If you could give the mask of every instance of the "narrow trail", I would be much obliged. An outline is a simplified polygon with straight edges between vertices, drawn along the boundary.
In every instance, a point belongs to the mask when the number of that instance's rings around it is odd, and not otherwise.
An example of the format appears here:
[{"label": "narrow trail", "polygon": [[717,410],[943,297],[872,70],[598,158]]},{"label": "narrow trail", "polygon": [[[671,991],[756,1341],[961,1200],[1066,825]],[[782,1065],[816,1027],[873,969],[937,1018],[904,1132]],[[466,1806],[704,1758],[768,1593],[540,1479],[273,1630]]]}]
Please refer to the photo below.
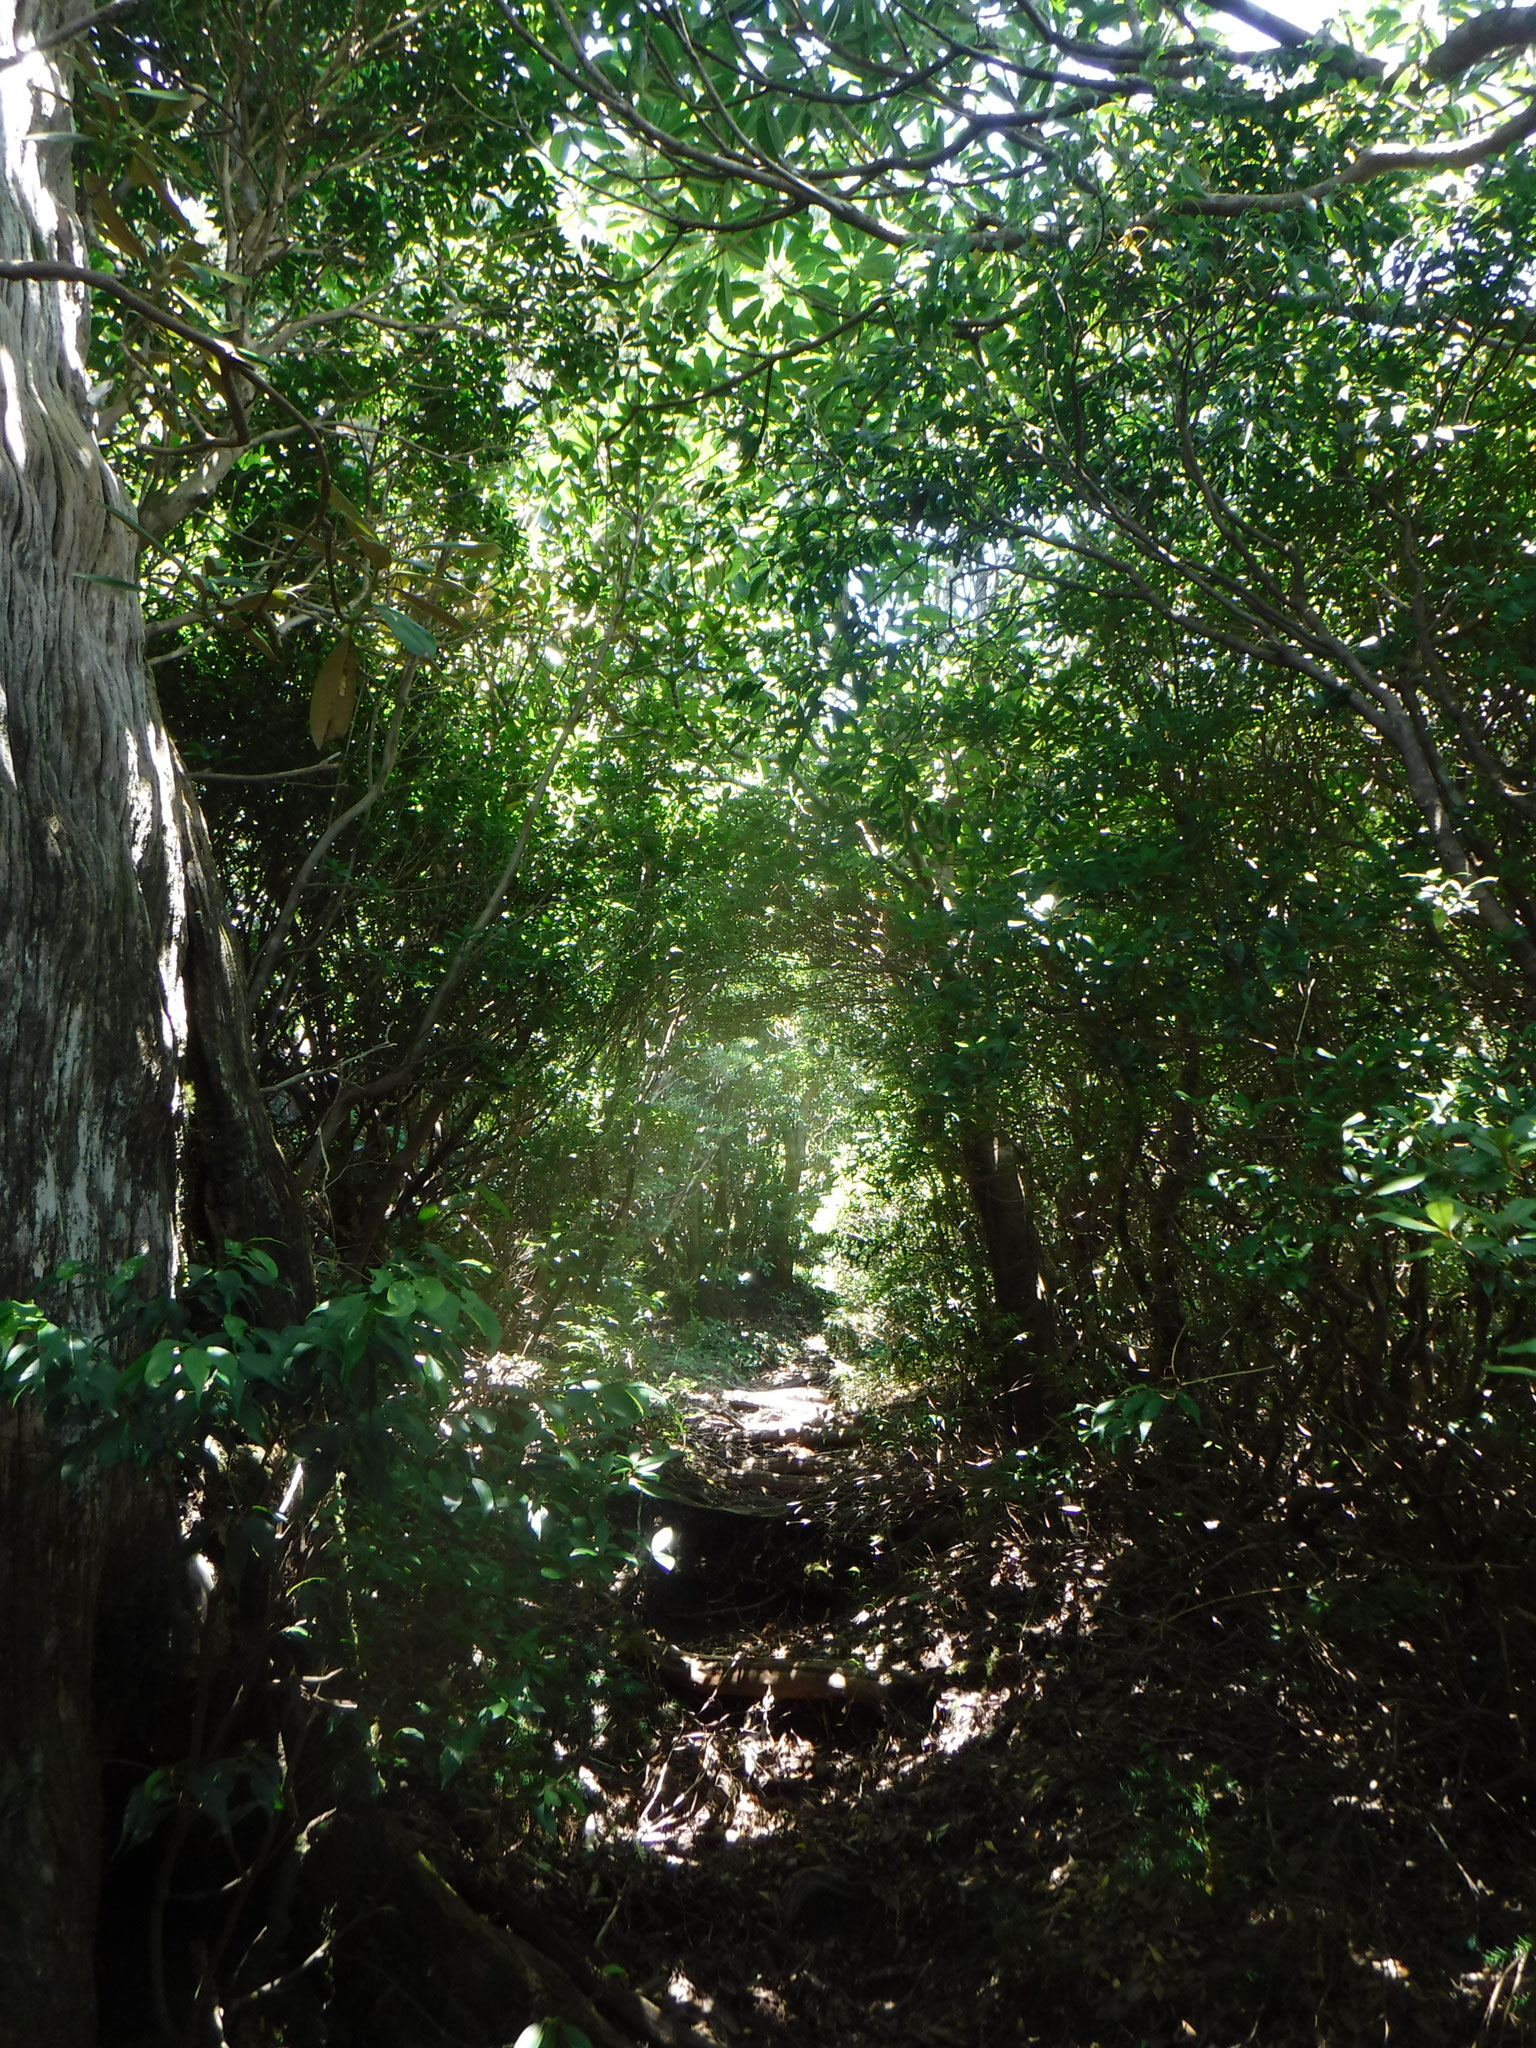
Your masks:
[{"label": "narrow trail", "polygon": [[[837,1405],[826,1344],[816,1335],[775,1346],[773,1360],[741,1384],[686,1395],[687,1459],[651,1515],[653,1547],[665,1564],[640,1587],[641,1630],[630,1648],[678,1698],[678,1720],[654,1755],[622,1835],[630,1863],[613,1901],[615,1956],[674,1951],[639,1987],[722,2040],[965,2040],[938,2015],[946,1994],[921,2015],[914,2003],[941,1963],[931,1941],[916,1939],[912,1908],[921,1894],[930,1936],[942,1934],[934,1915],[934,1849],[954,1823],[952,1792],[925,1784],[926,1766],[978,1737],[1009,1695],[990,1691],[981,1672],[956,1680],[959,1637],[949,1613],[965,1589],[941,1588],[931,1569],[961,1535],[959,1488],[932,1463],[872,1441],[866,1426]],[[962,1959],[948,1940],[947,1975]],[[975,1875],[956,1872],[960,1897]]]},{"label": "narrow trail", "polygon": [[[1370,1598],[1330,1637],[1301,1625],[1283,1561],[1297,1552],[1287,1503],[1155,1458],[1052,1478],[1001,1448],[845,1411],[822,1338],[803,1332],[762,1342],[758,1368],[682,1396],[688,1448],[643,1531],[657,1561],[637,1578],[625,1656],[651,1699],[655,1740],[636,1769],[593,1759],[599,1803],[576,1866],[551,1870],[548,1898],[588,1954],[700,2041],[779,2047],[1036,2043],[1040,2048],[1353,2047],[1357,2043],[1483,2044],[1525,2038],[1510,2014],[1510,1960],[1531,1917],[1529,1833],[1455,1787],[1505,1774],[1512,1758],[1491,1716],[1468,1715],[1468,1636],[1424,1644],[1415,1669],[1385,1645]],[[1340,1614],[1365,1582],[1344,1502],[1321,1490],[1306,1527],[1319,1583],[1339,1589]]]},{"label": "narrow trail", "polygon": [[[966,1432],[924,1403],[851,1411],[820,1333],[780,1326],[736,1347],[741,1369],[681,1384],[684,1451],[647,1511],[619,1625],[606,1604],[586,1618],[606,1719],[571,1757],[589,1807],[554,1840],[461,1791],[336,1828],[303,1863],[317,1908],[304,1939],[329,1960],[342,2027],[284,2034],[299,2048],[507,2048],[506,2010],[567,2017],[596,2048],[1505,2048],[1533,2039],[1527,1980],[1536,1928],[1536,1794],[1528,1727],[1531,1664],[1509,1622],[1529,1600],[1531,1519],[1525,1502],[1465,1487],[1451,1502],[1481,1546],[1381,1476],[1228,1452],[1193,1431],[1116,1458],[1059,1444],[1028,1456],[976,1420]],[[340,1929],[325,1917],[336,1898],[360,1903]]]},{"label": "narrow trail", "polygon": [[748,1383],[683,1396],[689,1449],[648,1521],[653,1555],[662,1568],[642,1589],[641,1612],[671,1626],[673,1642],[647,1645],[654,1666],[677,1683],[739,1700],[895,1707],[904,1695],[933,1689],[942,1660],[923,1662],[918,1633],[877,1621],[860,1596],[890,1572],[891,1546],[927,1518],[934,1504],[935,1482],[913,1464],[899,1511],[891,1484],[882,1485],[862,1428],[837,1406],[825,1343],[814,1336],[788,1347]]}]

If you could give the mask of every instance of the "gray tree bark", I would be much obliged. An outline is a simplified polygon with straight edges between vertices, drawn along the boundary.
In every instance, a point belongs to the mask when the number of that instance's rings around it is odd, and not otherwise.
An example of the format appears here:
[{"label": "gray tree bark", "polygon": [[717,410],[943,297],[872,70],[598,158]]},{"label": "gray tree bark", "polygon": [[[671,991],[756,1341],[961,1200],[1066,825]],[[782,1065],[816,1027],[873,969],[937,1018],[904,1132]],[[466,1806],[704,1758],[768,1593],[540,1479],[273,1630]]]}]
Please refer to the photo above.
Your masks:
[{"label": "gray tree bark", "polygon": [[[133,536],[112,510],[121,501],[92,437],[84,364],[88,308],[73,287],[0,281],[0,1159],[0,1295],[31,1297],[65,1259],[106,1270],[141,1255],[147,1288],[169,1284],[185,1248],[218,1247],[224,1236],[265,1237],[302,1294],[308,1259],[299,1213],[255,1085],[239,985],[205,837],[143,667]],[[0,2043],[86,2048],[96,2034],[91,1949],[103,1842],[90,1702],[98,1588],[155,1500],[149,1484],[63,1484],[55,1444],[32,1415],[0,1415]],[[0,260],[85,262],[71,188],[69,50],[33,48],[67,19],[59,0],[0,0]]]}]

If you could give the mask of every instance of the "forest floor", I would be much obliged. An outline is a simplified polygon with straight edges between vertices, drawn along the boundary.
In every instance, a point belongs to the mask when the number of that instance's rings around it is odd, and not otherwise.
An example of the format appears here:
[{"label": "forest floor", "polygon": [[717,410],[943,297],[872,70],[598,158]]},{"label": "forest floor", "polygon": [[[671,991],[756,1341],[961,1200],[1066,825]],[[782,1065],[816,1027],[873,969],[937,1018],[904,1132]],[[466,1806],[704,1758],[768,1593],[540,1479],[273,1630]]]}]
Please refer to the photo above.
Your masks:
[{"label": "forest floor", "polygon": [[[649,1748],[628,1768],[618,1741],[584,1773],[595,1800],[580,1850],[550,1859],[534,1887],[540,1910],[594,1961],[721,2048],[1039,2043],[1044,2048],[1353,2048],[1359,2043],[1471,2048],[1530,2039],[1536,1913],[1530,1720],[1533,1624],[1525,1507],[1501,1563],[1497,1501],[1484,1502],[1476,1554],[1459,1554],[1453,1513],[1390,1482],[1287,1483],[1188,1451],[1071,1462],[1052,1480],[1010,1445],[943,1430],[927,1405],[857,1410],[839,1402],[837,1361],[807,1316],[738,1339],[735,1368],[677,1389],[688,1449],[648,1527],[664,1563],[637,1577],[629,1649],[651,1700]],[[496,1888],[482,1869],[477,1905],[495,1912]]]}]

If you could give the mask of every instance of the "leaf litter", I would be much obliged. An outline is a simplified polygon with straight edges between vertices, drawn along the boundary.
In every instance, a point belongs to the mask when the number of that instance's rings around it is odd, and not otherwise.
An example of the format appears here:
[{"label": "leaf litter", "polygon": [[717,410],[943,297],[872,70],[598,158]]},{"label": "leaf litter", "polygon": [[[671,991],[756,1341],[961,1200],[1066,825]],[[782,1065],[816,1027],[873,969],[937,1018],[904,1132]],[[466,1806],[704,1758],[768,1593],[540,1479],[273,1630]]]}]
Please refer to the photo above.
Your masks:
[{"label": "leaf litter", "polygon": [[[940,1437],[837,1404],[835,1358],[792,1328],[758,1343],[730,1385],[713,1379],[684,1400],[687,1464],[654,1512],[677,1546],[634,1578],[629,1643],[653,1738],[631,1765],[617,1742],[583,1768],[592,1807],[577,1843],[540,1860],[538,1906],[603,1968],[719,2044],[1039,2044],[1039,2048],[1354,2047],[1354,2043],[1493,2044],[1532,2038],[1529,1957],[1536,1919],[1530,1718],[1536,1662],[1530,1501],[1468,1485],[1427,1507],[1404,1458],[1401,1486],[1207,1465],[1175,1448],[1047,1468],[981,1427]],[[514,1849],[498,1873],[478,1864],[474,1886],[483,1907],[528,1885],[527,1857]],[[731,1695],[706,1681],[725,1670],[770,1676]],[[776,1695],[774,1670],[804,1674],[800,1697]]]}]

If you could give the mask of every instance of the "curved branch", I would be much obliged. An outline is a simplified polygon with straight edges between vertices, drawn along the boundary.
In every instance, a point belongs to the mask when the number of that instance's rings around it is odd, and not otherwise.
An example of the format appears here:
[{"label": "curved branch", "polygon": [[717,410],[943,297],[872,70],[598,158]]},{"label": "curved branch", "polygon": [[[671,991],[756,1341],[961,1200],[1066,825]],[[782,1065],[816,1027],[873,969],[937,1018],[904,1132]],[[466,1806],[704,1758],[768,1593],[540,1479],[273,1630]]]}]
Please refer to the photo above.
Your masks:
[{"label": "curved branch", "polygon": [[319,762],[283,771],[265,773],[204,770],[187,770],[189,779],[196,782],[225,784],[252,783],[270,784],[310,778],[331,770],[340,769],[340,756],[329,756]]},{"label": "curved branch", "polygon": [[386,786],[393,769],[403,723],[419,659],[411,655],[404,666],[378,774],[360,798],[328,824],[299,869],[251,975],[246,997],[253,1010],[273,971],[295,914],[318,864],[345,828],[370,810]]},{"label": "curved branch", "polygon": [[1340,75],[1362,79],[1380,79],[1386,75],[1387,67],[1381,60],[1364,55],[1346,46],[1323,39],[1275,14],[1255,0],[1217,0],[1210,1],[1220,12],[1256,30],[1287,50],[1314,54],[1317,62]]},{"label": "curved branch", "polygon": [[1499,52],[1520,49],[1536,41],[1536,6],[1499,8],[1459,24],[1423,61],[1422,68],[1429,77],[1441,82],[1456,78],[1476,64]]},{"label": "curved branch", "polygon": [[889,313],[889,302],[883,297],[824,332],[792,344],[757,359],[752,366],[696,393],[677,398],[650,402],[640,410],[661,412],[682,410],[731,393],[773,370],[784,362],[825,347],[850,332],[866,324],[883,311]]},{"label": "curved branch", "polygon": [[[642,535],[637,519],[601,640],[593,653],[587,680],[572,702],[539,777],[524,806],[520,828],[513,850],[481,911],[461,939],[403,1056],[388,1072],[367,1083],[348,1083],[338,1088],[296,1175],[299,1187],[308,1188],[325,1161],[327,1148],[345,1113],[358,1103],[374,1100],[416,1074],[446,1008],[468,968],[477,945],[498,916],[521,867],[535,823],[565,749],[607,677],[608,664],[622,627]],[[323,847],[311,855],[303,873],[310,873]]]},{"label": "curved branch", "polygon": [[[1229,219],[1253,212],[1283,212],[1307,209],[1343,191],[1391,175],[1417,171],[1467,170],[1500,154],[1536,132],[1536,102],[1483,135],[1465,142],[1423,145],[1382,145],[1369,149],[1338,173],[1307,187],[1279,193],[1220,193],[1189,196],[1167,212]],[[1157,216],[1152,216],[1138,225],[1149,226]]]},{"label": "curved branch", "polygon": [[[274,402],[305,431],[314,443],[322,473],[321,509],[329,500],[331,477],[321,427],[269,382],[240,348],[209,334],[157,305],[153,300],[109,274],[73,264],[49,261],[0,261],[0,281],[71,283],[103,292],[153,324],[189,342],[212,360],[221,376],[227,398],[231,391],[230,379],[236,374]],[[232,419],[243,426],[238,400],[232,408]],[[241,446],[250,439],[247,431]]]}]

